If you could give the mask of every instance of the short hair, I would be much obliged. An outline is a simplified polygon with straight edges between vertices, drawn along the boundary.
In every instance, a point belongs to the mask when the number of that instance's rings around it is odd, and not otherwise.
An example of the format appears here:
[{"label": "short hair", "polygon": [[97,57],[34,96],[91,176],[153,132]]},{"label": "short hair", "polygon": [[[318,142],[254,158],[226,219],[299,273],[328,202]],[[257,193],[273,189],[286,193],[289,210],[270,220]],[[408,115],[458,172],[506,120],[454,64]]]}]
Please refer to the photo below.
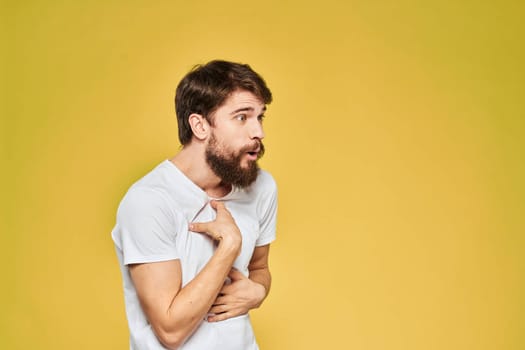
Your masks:
[{"label": "short hair", "polygon": [[196,65],[181,81],[177,87],[175,98],[175,107],[178,123],[178,131],[179,139],[182,145],[190,143],[193,133],[189,124],[189,116],[194,113],[202,115],[213,126],[213,121],[211,117],[212,113],[221,106],[232,93],[236,91],[248,91],[252,93],[265,104],[270,104],[272,100],[272,95],[264,80],[261,76],[251,69],[249,65],[220,60],[213,60],[206,64],[202,65]]}]

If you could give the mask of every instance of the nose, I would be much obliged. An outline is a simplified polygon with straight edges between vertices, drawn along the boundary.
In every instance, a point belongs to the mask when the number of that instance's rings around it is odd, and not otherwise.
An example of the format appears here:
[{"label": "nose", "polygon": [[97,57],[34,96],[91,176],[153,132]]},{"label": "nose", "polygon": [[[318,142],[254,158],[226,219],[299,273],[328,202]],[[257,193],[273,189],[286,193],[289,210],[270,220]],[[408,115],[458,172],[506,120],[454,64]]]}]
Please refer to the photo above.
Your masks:
[{"label": "nose", "polygon": [[250,129],[250,138],[253,139],[258,139],[262,140],[265,136],[265,135],[262,124],[261,123],[259,120],[255,120]]}]

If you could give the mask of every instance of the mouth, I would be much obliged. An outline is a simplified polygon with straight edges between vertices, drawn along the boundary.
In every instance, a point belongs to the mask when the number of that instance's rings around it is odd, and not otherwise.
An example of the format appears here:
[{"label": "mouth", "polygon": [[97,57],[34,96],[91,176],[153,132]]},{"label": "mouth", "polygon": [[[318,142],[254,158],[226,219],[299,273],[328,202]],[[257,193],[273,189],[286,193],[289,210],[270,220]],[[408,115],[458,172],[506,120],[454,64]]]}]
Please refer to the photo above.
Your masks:
[{"label": "mouth", "polygon": [[264,149],[264,145],[260,142],[258,142],[250,146],[245,147],[243,151],[247,158],[251,161],[256,161],[263,156],[265,150]]},{"label": "mouth", "polygon": [[254,151],[250,151],[246,152],[247,155],[250,160],[257,160],[259,155],[260,150],[258,149]]}]

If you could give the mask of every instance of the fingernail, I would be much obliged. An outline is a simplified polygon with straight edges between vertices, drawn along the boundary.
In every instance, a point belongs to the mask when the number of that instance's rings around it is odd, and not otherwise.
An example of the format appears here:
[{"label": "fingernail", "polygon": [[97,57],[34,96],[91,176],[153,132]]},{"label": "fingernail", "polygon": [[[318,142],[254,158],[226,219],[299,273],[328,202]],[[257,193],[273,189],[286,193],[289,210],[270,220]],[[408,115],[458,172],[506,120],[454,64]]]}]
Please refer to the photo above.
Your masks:
[{"label": "fingernail", "polygon": [[193,224],[189,224],[189,229],[192,230],[193,230],[193,226],[195,226]]}]

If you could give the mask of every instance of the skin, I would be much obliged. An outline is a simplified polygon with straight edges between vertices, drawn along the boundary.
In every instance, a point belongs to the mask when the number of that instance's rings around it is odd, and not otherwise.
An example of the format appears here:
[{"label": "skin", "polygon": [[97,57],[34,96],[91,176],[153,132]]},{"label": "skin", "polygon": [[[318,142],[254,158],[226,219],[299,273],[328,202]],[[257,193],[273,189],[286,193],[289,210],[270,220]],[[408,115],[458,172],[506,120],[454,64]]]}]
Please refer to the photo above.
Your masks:
[{"label": "skin", "polygon": [[[159,341],[169,349],[178,349],[195,330],[208,313],[216,314],[208,317],[208,322],[216,322],[247,313],[251,309],[259,307],[269,292],[271,281],[271,275],[268,267],[269,245],[256,247],[249,265],[249,278],[232,268],[234,262],[240,252],[242,241],[242,236],[234,220],[222,202],[218,201],[211,201],[211,205],[217,212],[216,220],[205,223],[191,223],[189,229],[196,234],[204,234],[218,243],[213,256],[195,278],[182,288],[181,283],[182,279],[180,261],[176,260],[154,263],[136,264],[129,266],[130,274],[136,289],[142,307]],[[231,186],[222,182],[207,165],[205,158],[205,149],[213,132],[218,143],[217,149],[225,154],[235,152],[247,145],[253,145],[264,138],[262,123],[265,106],[256,96],[246,91],[236,91],[213,114],[213,126],[201,115],[193,114],[188,117],[193,133],[192,141],[181,150],[171,161],[189,178],[206,192],[211,198],[221,198],[231,191]],[[247,153],[241,160],[241,166],[246,167],[255,158]],[[227,285],[223,284],[228,275],[233,283]]]}]

